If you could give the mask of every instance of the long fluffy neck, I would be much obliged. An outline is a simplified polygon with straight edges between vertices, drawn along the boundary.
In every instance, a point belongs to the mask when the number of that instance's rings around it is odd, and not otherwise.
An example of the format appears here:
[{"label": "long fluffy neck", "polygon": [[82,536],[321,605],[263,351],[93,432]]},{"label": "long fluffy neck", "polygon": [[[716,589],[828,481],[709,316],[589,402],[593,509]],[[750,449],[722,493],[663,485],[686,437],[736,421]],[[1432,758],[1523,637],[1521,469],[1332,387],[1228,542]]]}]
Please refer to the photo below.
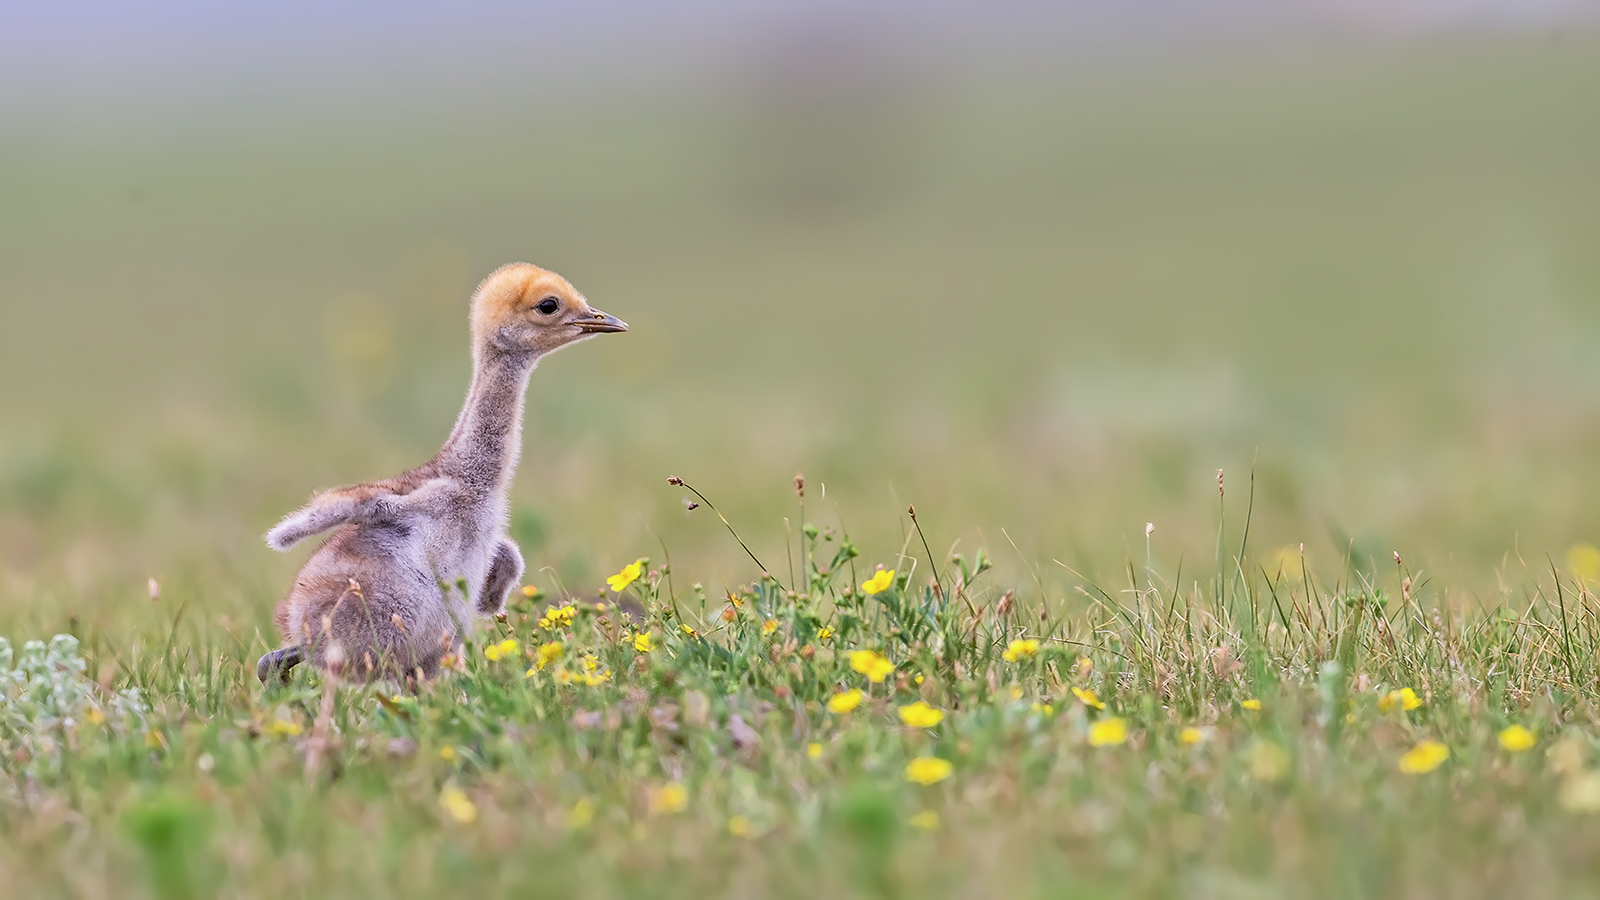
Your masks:
[{"label": "long fluffy neck", "polygon": [[468,484],[483,488],[504,490],[508,487],[521,450],[521,431],[526,385],[538,358],[533,352],[512,354],[490,349],[475,354],[473,380],[462,411],[439,456],[440,460],[452,473]]}]

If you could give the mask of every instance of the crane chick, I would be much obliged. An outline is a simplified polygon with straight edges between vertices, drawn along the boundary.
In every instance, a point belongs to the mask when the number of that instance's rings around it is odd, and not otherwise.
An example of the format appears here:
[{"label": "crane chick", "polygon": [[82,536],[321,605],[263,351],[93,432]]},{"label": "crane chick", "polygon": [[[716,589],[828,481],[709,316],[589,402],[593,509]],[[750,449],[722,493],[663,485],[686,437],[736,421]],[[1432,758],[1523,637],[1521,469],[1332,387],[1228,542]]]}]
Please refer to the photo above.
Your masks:
[{"label": "crane chick", "polygon": [[365,679],[428,677],[436,672],[442,656],[456,650],[476,615],[498,614],[525,570],[521,552],[506,535],[508,492],[520,451],[524,398],[530,374],[543,355],[598,334],[627,331],[627,323],[597,310],[562,276],[526,263],[504,265],[485,279],[472,296],[470,318],[474,376],[461,414],[438,454],[422,465],[391,478],[324,491],[266,533],[267,545],[282,552],[311,536],[333,530],[331,537],[309,558],[274,615],[286,646],[260,657],[258,678],[286,678],[290,668],[306,660],[325,669],[331,652],[336,665]]}]

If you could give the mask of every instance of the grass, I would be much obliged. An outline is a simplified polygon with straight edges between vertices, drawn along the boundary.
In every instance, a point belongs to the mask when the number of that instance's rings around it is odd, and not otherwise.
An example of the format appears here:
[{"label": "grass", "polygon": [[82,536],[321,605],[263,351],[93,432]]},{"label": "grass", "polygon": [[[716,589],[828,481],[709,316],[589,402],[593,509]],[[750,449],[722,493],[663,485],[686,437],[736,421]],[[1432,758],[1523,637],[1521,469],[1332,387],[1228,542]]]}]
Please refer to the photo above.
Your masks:
[{"label": "grass", "polygon": [[[1452,609],[1402,563],[1376,582],[1330,580],[1229,547],[1222,569],[1187,583],[1132,566],[1122,587],[1080,582],[1074,596],[1050,597],[990,585],[988,558],[929,560],[921,540],[886,550],[859,549],[838,524],[814,525],[800,527],[788,558],[724,594],[645,558],[593,595],[550,599],[525,591],[444,676],[411,695],[300,671],[291,685],[262,691],[253,681],[251,650],[229,633],[180,621],[121,650],[63,640],[22,650],[4,709],[4,866],[11,889],[28,895],[98,893],[140,883],[154,896],[380,893],[402,897],[508,891],[533,895],[894,896],[1292,895],[1316,897],[1570,895],[1595,883],[1590,843],[1600,832],[1600,770],[1593,770],[1600,604],[1584,582],[1556,569],[1477,609]],[[1448,759],[1408,774],[1401,762],[1428,741],[1448,747]],[[1537,745],[1509,750],[1497,738],[1511,724],[1531,729]],[[931,757],[951,763],[921,785],[909,777]],[[860,690],[857,706],[829,700]]]},{"label": "grass", "polygon": [[[475,139],[488,95],[449,109],[401,103],[326,122],[281,109],[101,133],[30,119],[0,137],[0,628],[14,643],[0,711],[0,879],[16,895],[798,895],[1572,896],[1593,893],[1600,621],[1593,557],[1568,551],[1600,542],[1596,228],[1595,37],[1333,47],[1279,59],[1163,61],[1128,71],[890,91],[842,111],[768,103],[765,95],[567,103],[560,142],[518,124],[490,147]],[[315,488],[377,477],[425,460],[448,430],[467,382],[464,298],[481,275],[513,257],[552,265],[634,330],[552,358],[535,374],[510,523],[538,592],[473,640],[458,671],[412,696],[300,674],[282,690],[256,684],[254,659],[276,643],[269,614],[304,556],[270,554],[258,536]],[[1427,741],[1450,750],[1434,770],[1408,775],[1400,761]],[[947,759],[951,774],[927,787],[905,780],[908,762]],[[855,651],[879,653],[894,671],[876,685],[850,664]],[[641,578],[617,594],[605,579],[642,556]],[[899,713],[919,699],[943,718],[914,728]],[[1538,743],[1514,753],[1498,737],[1519,723]],[[571,626],[540,627],[550,603],[574,606]],[[879,565],[896,573],[884,593],[860,596]],[[856,689],[859,706],[831,713],[830,699]],[[525,678],[553,639],[562,656]]]}]

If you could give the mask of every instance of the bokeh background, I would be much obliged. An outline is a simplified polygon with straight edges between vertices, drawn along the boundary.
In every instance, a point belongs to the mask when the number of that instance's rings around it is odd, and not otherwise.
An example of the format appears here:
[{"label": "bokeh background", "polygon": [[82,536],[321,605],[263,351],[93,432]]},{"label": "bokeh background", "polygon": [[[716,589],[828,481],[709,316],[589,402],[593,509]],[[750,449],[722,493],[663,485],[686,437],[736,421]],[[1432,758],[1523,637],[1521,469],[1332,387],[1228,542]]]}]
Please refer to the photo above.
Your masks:
[{"label": "bokeh background", "polygon": [[1206,579],[1216,570],[1218,469],[1226,471],[1228,544],[1237,544],[1255,471],[1251,545],[1264,558],[1303,541],[1311,568],[1329,580],[1390,572],[1394,550],[1452,602],[1496,602],[1600,531],[1600,4],[1575,0],[1050,3],[597,2],[583,3],[10,3],[0,15],[0,629],[19,637],[69,628],[112,639],[183,611],[253,651],[273,642],[268,612],[305,554],[272,555],[258,536],[317,488],[387,475],[429,457],[452,423],[469,377],[465,300],[497,264],[524,259],[558,270],[634,329],[552,357],[535,374],[512,528],[545,590],[591,591],[621,563],[670,551],[677,583],[738,584],[756,572],[722,527],[664,480],[678,474],[712,497],[776,573],[801,519],[790,479],[807,475],[806,520],[847,528],[873,561],[895,562],[913,502],[937,554],[985,547],[998,563],[993,584],[1068,596],[1076,569],[1114,589],[1146,558],[1167,578]]}]

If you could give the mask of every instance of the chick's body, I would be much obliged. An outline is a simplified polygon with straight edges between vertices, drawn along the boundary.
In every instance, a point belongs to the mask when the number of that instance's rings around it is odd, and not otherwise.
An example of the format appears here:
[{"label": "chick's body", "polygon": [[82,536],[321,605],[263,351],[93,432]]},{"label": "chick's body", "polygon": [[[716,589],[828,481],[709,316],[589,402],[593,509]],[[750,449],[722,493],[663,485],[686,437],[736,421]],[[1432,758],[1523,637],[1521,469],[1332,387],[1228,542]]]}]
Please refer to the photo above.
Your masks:
[{"label": "chick's body", "polygon": [[478,616],[497,613],[524,570],[521,553],[505,534],[509,488],[518,456],[525,391],[533,368],[543,355],[595,334],[627,330],[624,322],[596,310],[561,276],[523,263],[497,269],[473,294],[472,315],[474,378],[459,419],[437,456],[423,465],[389,479],[334,489],[320,494],[268,532],[267,543],[283,551],[307,537],[332,529],[334,534],[307,560],[287,597],[277,607],[276,620],[287,646],[263,656],[257,667],[263,681],[306,659],[319,666],[344,665],[363,678],[431,676]]}]

